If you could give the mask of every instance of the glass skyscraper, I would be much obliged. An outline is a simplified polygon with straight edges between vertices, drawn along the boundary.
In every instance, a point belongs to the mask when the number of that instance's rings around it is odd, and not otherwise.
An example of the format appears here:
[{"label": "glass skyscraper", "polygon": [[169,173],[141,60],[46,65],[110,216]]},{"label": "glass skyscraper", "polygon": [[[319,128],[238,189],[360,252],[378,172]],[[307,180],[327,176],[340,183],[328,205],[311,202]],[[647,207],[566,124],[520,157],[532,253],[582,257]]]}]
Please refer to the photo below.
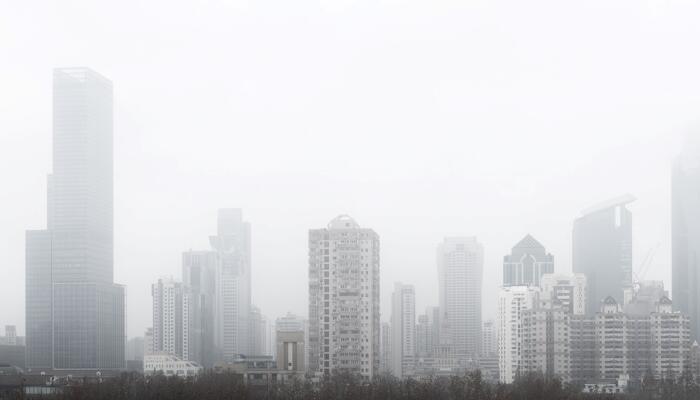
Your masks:
[{"label": "glass skyscraper", "polygon": [[599,310],[601,303],[606,297],[611,296],[622,305],[624,301],[624,291],[633,286],[632,267],[632,213],[624,206],[636,199],[630,194],[611,200],[583,211],[582,216],[575,220],[573,231],[573,272],[584,274],[587,280],[586,313],[591,315]]},{"label": "glass skyscraper", "polygon": [[672,290],[674,307],[680,311],[689,315],[691,323],[691,340],[700,340],[700,137],[688,137],[684,149],[674,162],[672,177]]},{"label": "glass skyscraper", "polygon": [[54,70],[53,89],[53,173],[47,177],[47,230],[28,231],[26,237],[26,275],[27,367],[33,369],[80,370],[125,369],[125,287],[113,284],[113,161],[112,82],[88,68],[63,68]]}]

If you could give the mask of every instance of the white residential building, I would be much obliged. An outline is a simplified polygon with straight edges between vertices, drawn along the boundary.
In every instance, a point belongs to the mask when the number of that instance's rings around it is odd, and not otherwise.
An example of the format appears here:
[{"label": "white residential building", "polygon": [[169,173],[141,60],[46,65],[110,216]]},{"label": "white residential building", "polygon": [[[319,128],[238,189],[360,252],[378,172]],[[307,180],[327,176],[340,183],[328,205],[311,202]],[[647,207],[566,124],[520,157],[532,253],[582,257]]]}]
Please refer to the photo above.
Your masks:
[{"label": "white residential building", "polygon": [[473,237],[448,237],[437,248],[437,257],[439,284],[439,296],[441,317],[447,320],[440,323],[449,327],[451,338],[440,338],[452,343],[455,355],[460,360],[475,360],[480,356],[482,322],[481,313],[483,262],[484,253],[482,245]]},{"label": "white residential building", "polygon": [[580,273],[573,274],[546,274],[541,277],[540,286],[542,291],[541,300],[549,300],[559,303],[566,311],[574,315],[581,315],[585,314],[586,306],[586,276]]},{"label": "white residential building", "polygon": [[520,372],[521,363],[522,325],[522,315],[524,311],[534,308],[538,299],[540,290],[536,287],[530,286],[512,286],[501,288],[499,295],[498,311],[499,339],[499,379],[505,383],[512,383],[514,379]]},{"label": "white residential building", "polygon": [[349,216],[341,215],[330,222],[326,228],[309,230],[309,368],[327,375],[340,370],[356,373],[369,380],[379,371],[380,311],[379,237],[373,230],[362,228]]},{"label": "white residential building", "polygon": [[399,283],[395,283],[394,291],[392,295],[391,334],[392,351],[391,349],[391,369],[393,374],[399,378],[412,375],[414,371],[416,351],[416,327],[415,304],[415,290],[413,285],[406,285]]},{"label": "white residential building", "polygon": [[181,282],[177,282],[169,278],[162,278],[152,285],[153,311],[153,332],[152,339],[153,353],[163,353],[177,356],[185,360],[189,360],[189,334],[190,300],[189,293]]}]

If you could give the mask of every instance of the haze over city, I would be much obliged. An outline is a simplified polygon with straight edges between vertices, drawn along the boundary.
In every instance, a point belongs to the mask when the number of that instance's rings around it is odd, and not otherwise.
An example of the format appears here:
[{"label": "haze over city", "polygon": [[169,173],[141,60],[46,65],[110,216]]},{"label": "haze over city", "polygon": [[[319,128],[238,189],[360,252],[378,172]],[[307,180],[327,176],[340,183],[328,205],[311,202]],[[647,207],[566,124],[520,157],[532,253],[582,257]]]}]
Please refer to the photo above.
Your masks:
[{"label": "haze over city", "polygon": [[154,324],[152,285],[165,276],[183,281],[183,252],[212,249],[219,209],[239,209],[250,228],[250,300],[270,322],[289,313],[309,318],[311,230],[324,228],[340,214],[377,233],[380,246],[380,321],[390,322],[395,281],[415,286],[415,314],[440,304],[437,248],[448,237],[474,237],[483,247],[482,320],[497,320],[505,257],[529,233],[553,255],[554,273],[571,274],[573,222],[589,207],[628,194],[636,198],[625,205],[633,216],[631,263],[636,279],[662,281],[672,300],[672,164],[687,142],[700,134],[700,54],[698,48],[700,4],[682,0],[560,2],[551,0],[519,1],[279,1],[101,2],[73,0],[57,2],[31,0],[0,5],[0,181],[0,246],[4,276],[0,284],[0,325],[16,325],[18,335],[25,336],[25,232],[50,226],[47,175],[52,173],[55,141],[56,73],[86,67],[112,82],[113,132],[114,282],[125,286],[126,337],[139,337]]}]

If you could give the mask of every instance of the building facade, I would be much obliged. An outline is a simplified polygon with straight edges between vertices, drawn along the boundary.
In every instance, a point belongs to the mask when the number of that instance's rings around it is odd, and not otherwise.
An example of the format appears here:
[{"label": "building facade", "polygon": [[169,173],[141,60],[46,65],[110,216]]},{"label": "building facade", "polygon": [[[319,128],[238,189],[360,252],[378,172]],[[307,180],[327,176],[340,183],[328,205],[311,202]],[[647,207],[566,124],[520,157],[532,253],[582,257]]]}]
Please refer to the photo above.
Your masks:
[{"label": "building facade", "polygon": [[691,334],[694,340],[700,340],[700,210],[698,206],[700,202],[700,137],[688,135],[682,153],[674,160],[672,172],[671,220],[672,226],[672,288],[674,304],[676,309],[688,315],[691,321]]},{"label": "building facade", "polygon": [[188,321],[189,343],[188,360],[195,361],[204,367],[211,368],[219,357],[214,342],[215,323],[214,323],[216,291],[215,281],[217,260],[217,253],[213,251],[187,251],[182,254],[182,269],[183,285],[187,288],[189,296],[189,316]]},{"label": "building facade", "polygon": [[175,281],[171,278],[162,278],[152,285],[153,312],[152,351],[156,354],[171,354],[183,360],[190,360],[190,349],[189,345],[190,337],[190,294],[186,287],[180,282]]},{"label": "building facade", "polygon": [[615,299],[608,297],[603,301],[598,312],[594,316],[572,315],[563,305],[544,301],[538,306],[522,313],[521,373],[541,372],[550,377],[556,377],[566,382],[587,383],[602,381],[613,381],[623,375],[639,383],[649,372],[657,379],[668,376],[679,377],[686,371],[692,370],[689,319],[686,315],[672,310],[672,302],[665,296],[656,302],[653,311],[644,315],[625,313]]},{"label": "building facade", "polygon": [[511,254],[504,256],[503,267],[503,286],[526,286],[530,285],[539,286],[541,275],[554,272],[554,260],[552,255],[546,252],[545,247],[532,236],[528,234],[512,248]]},{"label": "building facade", "polygon": [[448,237],[438,246],[437,255],[440,309],[442,319],[441,324],[449,327],[449,334],[451,338],[440,338],[451,342],[457,359],[466,360],[475,360],[480,356],[482,322],[481,311],[483,264],[483,246],[473,237]]},{"label": "building facade", "polygon": [[583,211],[582,216],[575,220],[573,231],[573,272],[584,274],[587,280],[586,313],[592,315],[596,312],[601,301],[608,296],[623,300],[625,290],[632,286],[632,214],[625,206],[636,199],[630,194],[611,200]]},{"label": "building facade", "polygon": [[539,299],[539,288],[532,286],[511,286],[501,288],[499,293],[498,314],[498,322],[499,380],[504,383],[512,383],[516,377],[523,372],[521,358],[523,338],[523,315],[525,311],[533,309]]},{"label": "building facade", "polygon": [[540,285],[542,293],[540,298],[558,303],[562,307],[570,314],[579,315],[585,314],[586,300],[586,277],[582,274],[546,274],[542,276]]},{"label": "building facade", "polygon": [[413,285],[406,285],[399,283],[395,283],[392,299],[391,330],[391,369],[393,374],[399,378],[413,375],[415,362],[416,350],[416,329],[415,306],[415,290]]},{"label": "building facade", "polygon": [[309,369],[326,375],[343,370],[358,374],[369,379],[378,373],[380,356],[380,315],[379,236],[371,229],[362,228],[350,217],[341,215],[330,222],[326,228],[309,230]]},{"label": "building facade", "polygon": [[47,230],[26,231],[26,295],[27,367],[31,370],[108,370],[125,368],[125,288],[113,283],[113,157],[112,82],[88,68],[61,68],[53,71],[53,172],[47,178]]},{"label": "building facade", "polygon": [[243,221],[241,209],[220,209],[218,213],[217,228],[217,235],[210,237],[210,243],[217,256],[215,275],[214,326],[214,341],[220,358],[227,362],[238,358],[242,354],[248,354],[252,351],[250,343],[251,283],[251,241],[250,236],[251,228],[248,222]]}]

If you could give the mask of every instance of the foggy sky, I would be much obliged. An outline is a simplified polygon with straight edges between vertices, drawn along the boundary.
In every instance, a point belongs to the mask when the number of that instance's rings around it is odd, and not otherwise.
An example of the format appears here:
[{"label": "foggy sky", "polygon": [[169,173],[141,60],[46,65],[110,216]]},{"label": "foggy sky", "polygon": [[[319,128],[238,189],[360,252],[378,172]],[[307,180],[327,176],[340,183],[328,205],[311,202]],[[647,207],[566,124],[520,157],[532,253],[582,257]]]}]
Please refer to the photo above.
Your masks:
[{"label": "foggy sky", "polygon": [[389,320],[392,283],[399,280],[416,286],[417,312],[437,303],[436,245],[447,235],[476,235],[485,248],[484,314],[493,318],[504,253],[529,232],[555,255],[555,272],[571,271],[571,223],[585,207],[629,191],[639,199],[628,207],[633,212],[635,269],[649,249],[660,245],[646,279],[663,279],[670,290],[670,167],[688,125],[700,115],[700,5],[691,1],[415,1],[119,1],[29,1],[0,2],[0,269],[0,325],[15,324],[24,335],[24,230],[46,227],[46,175],[51,172],[51,80],[53,67],[87,66],[110,78],[114,83],[115,227],[115,282],[127,285],[128,336],[140,335],[151,322],[150,284],[163,275],[181,276],[181,251],[208,248],[208,236],[215,233],[217,207],[240,207],[252,227],[253,301],[271,319],[288,312],[307,314],[307,229],[323,227],[341,212],[378,232],[381,242],[382,320]]}]

